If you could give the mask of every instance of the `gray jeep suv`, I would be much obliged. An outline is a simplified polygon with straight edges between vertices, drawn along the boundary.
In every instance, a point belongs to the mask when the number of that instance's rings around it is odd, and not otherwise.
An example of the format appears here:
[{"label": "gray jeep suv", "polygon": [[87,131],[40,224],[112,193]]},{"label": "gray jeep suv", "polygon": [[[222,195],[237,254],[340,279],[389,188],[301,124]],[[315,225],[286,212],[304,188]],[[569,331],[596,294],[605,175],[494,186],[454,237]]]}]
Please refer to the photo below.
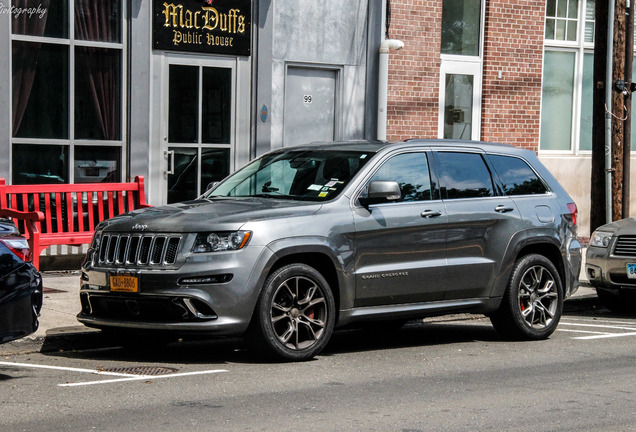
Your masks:
[{"label": "gray jeep suv", "polygon": [[98,227],[82,268],[79,322],[95,328],[216,336],[242,335],[260,351],[287,360],[307,360],[322,351],[336,327],[370,321],[383,321],[386,325],[427,316],[460,312],[487,313],[496,329],[509,338],[545,339],[557,328],[564,300],[577,289],[582,249],[576,238],[576,205],[531,151],[500,144],[414,140],[407,142],[340,142],[275,150],[246,165],[194,201],[138,210],[103,222]]}]

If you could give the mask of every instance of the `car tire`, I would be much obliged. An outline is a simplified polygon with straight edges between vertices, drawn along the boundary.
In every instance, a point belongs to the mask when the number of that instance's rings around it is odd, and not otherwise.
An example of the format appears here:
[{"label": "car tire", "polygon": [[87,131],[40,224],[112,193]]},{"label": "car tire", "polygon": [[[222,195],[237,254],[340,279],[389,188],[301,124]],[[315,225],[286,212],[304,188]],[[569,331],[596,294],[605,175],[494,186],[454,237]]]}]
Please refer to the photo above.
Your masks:
[{"label": "car tire", "polygon": [[304,264],[290,264],[276,270],[265,280],[247,336],[247,341],[252,349],[266,358],[288,361],[303,361],[311,359],[323,350],[332,335],[336,317],[336,310],[333,294],[326,280],[316,269]]},{"label": "car tire", "polygon": [[560,277],[554,264],[544,256],[537,254],[531,254],[519,258],[515,263],[499,310],[490,316],[491,321],[496,330],[507,337],[518,340],[539,340],[548,338],[556,329],[563,310],[564,292]]}]

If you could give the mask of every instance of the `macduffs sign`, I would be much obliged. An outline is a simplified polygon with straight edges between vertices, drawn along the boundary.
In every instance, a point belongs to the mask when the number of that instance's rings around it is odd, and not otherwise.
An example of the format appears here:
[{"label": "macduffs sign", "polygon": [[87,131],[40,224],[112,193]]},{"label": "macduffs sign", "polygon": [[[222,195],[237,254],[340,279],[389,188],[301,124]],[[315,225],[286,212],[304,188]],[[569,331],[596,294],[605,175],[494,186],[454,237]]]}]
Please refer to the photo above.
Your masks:
[{"label": "macduffs sign", "polygon": [[153,0],[153,49],[249,56],[251,43],[251,0],[185,0],[175,1]]}]

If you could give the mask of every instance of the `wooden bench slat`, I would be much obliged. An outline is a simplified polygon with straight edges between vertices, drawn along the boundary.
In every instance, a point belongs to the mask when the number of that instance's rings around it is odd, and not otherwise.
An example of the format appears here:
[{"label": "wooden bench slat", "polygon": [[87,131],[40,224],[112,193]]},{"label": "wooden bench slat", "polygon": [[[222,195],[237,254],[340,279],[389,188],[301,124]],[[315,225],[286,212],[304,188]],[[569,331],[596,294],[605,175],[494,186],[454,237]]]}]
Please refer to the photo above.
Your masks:
[{"label": "wooden bench slat", "polygon": [[77,211],[78,225],[77,229],[80,233],[84,231],[84,218],[83,203],[83,199],[84,193],[82,192],[77,194]]},{"label": "wooden bench slat", "polygon": [[[144,180],[142,176],[136,176],[134,182],[126,183],[47,184],[31,185],[5,185],[5,179],[0,178],[0,217],[10,217],[18,226],[21,232],[28,240],[34,256],[33,264],[39,269],[39,256],[42,251],[52,245],[67,245],[78,246],[89,243],[93,237],[96,224],[108,218],[139,208],[150,207],[145,201]],[[41,232],[42,224],[45,228],[45,232]],[[93,209],[97,205],[97,212]],[[86,198],[86,207],[83,203]],[[56,208],[51,208],[52,203]]]},{"label": "wooden bench slat", "polygon": [[94,223],[94,212],[92,203],[93,203],[94,196],[94,192],[87,192],[87,197],[88,215],[89,231],[94,231],[95,228]]},{"label": "wooden bench slat", "polygon": [[50,213],[51,205],[51,198],[49,193],[45,193],[44,195],[45,201],[45,207],[44,211],[46,220],[46,230],[49,234],[53,231],[52,226],[52,218]]}]

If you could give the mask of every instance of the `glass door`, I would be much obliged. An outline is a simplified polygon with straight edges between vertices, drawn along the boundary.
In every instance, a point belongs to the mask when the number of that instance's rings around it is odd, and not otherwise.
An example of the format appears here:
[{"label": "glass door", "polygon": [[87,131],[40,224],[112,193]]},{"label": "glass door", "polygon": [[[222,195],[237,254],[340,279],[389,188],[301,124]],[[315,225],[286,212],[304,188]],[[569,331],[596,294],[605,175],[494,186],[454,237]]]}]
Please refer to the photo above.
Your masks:
[{"label": "glass door", "polygon": [[444,61],[441,70],[440,93],[440,105],[438,137],[447,139],[464,140],[480,140],[481,104],[481,65],[477,62],[454,62]]},{"label": "glass door", "polygon": [[166,166],[164,178],[166,185],[166,202],[171,203],[194,199],[200,195],[213,183],[221,180],[228,175],[231,169],[231,154],[233,146],[234,114],[234,70],[231,64],[225,65],[221,62],[203,61],[197,63],[170,61],[167,67],[167,97],[168,105],[165,111],[167,130],[164,140],[166,144],[164,152]]}]

